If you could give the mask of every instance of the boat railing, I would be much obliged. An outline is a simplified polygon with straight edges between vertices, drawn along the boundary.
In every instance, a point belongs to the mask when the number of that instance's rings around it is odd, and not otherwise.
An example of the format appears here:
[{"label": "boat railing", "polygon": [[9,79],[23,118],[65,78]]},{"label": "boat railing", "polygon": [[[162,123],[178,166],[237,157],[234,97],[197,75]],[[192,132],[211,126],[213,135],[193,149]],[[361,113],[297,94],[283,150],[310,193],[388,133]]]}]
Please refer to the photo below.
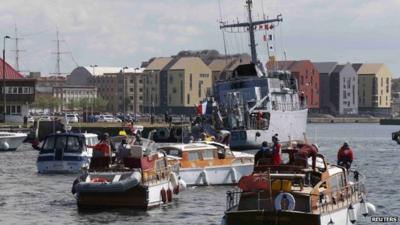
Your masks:
[{"label": "boat railing", "polygon": [[145,171],[142,173],[147,175],[146,176],[142,176],[143,178],[143,182],[146,183],[152,184],[157,183],[162,180],[165,180],[170,178],[170,173],[173,172],[173,167],[171,166],[169,166],[163,169],[158,169],[155,171]]},{"label": "boat railing", "polygon": [[310,198],[312,209],[312,211],[322,213],[329,212],[335,210],[339,208],[346,207],[355,202],[360,202],[365,194],[364,179],[366,178],[361,174],[356,171],[350,171],[348,178],[352,177],[352,179],[348,181],[348,184],[342,187],[331,190],[325,189],[327,190],[320,191],[320,188],[326,187],[327,180],[319,182],[313,189],[311,193],[312,197]]},{"label": "boat railing", "polygon": [[[260,190],[249,192],[244,192],[240,190],[231,190],[233,191],[228,191],[226,194],[226,210],[228,211],[234,208],[235,207],[239,207],[239,206],[241,195],[247,195],[245,194],[255,195],[257,206],[253,208],[254,204],[251,204],[251,209],[255,209],[259,210],[264,209],[269,209],[269,210],[273,209],[273,203],[272,205],[273,200],[269,193],[268,192],[267,194],[265,190]],[[244,205],[246,204],[241,204]],[[242,206],[245,207],[247,206]]]}]

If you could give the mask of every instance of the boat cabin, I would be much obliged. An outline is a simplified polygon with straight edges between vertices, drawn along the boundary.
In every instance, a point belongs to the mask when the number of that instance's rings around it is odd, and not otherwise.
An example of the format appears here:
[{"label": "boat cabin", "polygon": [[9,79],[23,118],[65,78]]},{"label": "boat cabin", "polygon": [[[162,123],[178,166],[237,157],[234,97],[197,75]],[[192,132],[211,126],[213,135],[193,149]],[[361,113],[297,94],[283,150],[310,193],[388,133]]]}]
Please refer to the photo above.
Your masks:
[{"label": "boat cabin", "polygon": [[302,214],[304,221],[312,221],[316,219],[315,215],[348,207],[353,202],[361,202],[362,194],[360,179],[360,175],[356,172],[347,171],[345,168],[327,163],[323,155],[318,154],[316,158],[316,169],[312,170],[312,162],[310,158],[306,165],[297,162],[295,155],[297,150],[291,149],[284,149],[282,152],[283,161],[281,165],[275,165],[267,158],[256,163],[253,174],[245,177],[239,182],[240,192],[227,192],[227,212],[232,211],[241,211],[262,210],[268,212],[273,212],[283,210],[293,213],[298,212],[310,214]]},{"label": "boat cabin", "polygon": [[86,133],[58,133],[47,136],[44,140],[39,154],[38,161],[69,161],[69,160],[73,161],[80,160],[79,156],[83,153],[86,153],[87,156],[91,156],[92,152],[91,149],[87,148],[87,145],[91,145],[97,143],[98,139],[96,134]]},{"label": "boat cabin", "polygon": [[214,142],[210,143],[196,143],[175,145],[163,147],[159,148],[159,150],[164,151],[170,156],[179,157],[181,160],[181,168],[193,168],[213,166],[232,164],[239,164],[244,163],[253,162],[253,157],[239,157],[230,150],[228,146]]}]

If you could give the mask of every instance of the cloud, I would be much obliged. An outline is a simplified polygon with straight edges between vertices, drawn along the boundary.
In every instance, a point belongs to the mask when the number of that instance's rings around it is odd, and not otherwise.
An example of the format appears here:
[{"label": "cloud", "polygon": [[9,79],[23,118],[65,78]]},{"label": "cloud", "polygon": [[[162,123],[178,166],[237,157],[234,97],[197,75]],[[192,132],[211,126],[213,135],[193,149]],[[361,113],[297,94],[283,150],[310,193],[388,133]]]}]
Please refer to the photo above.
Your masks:
[{"label": "cloud", "polygon": [[[187,49],[217,49],[223,53],[221,32],[218,27],[220,16],[217,0],[153,0],[149,1],[127,0],[37,0],[33,1],[13,0],[0,3],[0,25],[3,29],[2,35],[14,33],[14,24],[18,24],[19,34],[24,37],[19,46],[27,51],[21,55],[21,65],[30,70],[39,70],[46,74],[54,71],[55,59],[51,52],[55,52],[55,31],[57,26],[65,42],[61,45],[63,51],[70,51],[81,65],[95,64],[113,66],[138,66],[143,61],[155,56],[168,56]],[[371,0],[339,0],[335,1],[317,0],[254,0],[254,19],[263,18],[263,12],[273,18],[279,13],[283,13],[284,23],[276,29],[276,35],[279,40],[276,44],[278,52],[286,50],[290,58],[308,58],[316,61],[327,60],[335,60],[346,62],[351,60],[387,62],[394,73],[400,74],[400,64],[396,58],[397,54],[400,22],[397,15],[400,8],[400,3],[396,0],[375,1]],[[221,6],[222,18],[229,21],[246,20],[244,1],[220,0]],[[248,38],[246,34],[227,34],[228,51],[248,51]],[[69,55],[63,55],[63,71],[70,72],[75,66]],[[266,55],[266,49],[259,32],[257,36],[260,55]],[[7,44],[7,49],[14,48],[11,39]],[[7,51],[10,59],[14,56]]]}]

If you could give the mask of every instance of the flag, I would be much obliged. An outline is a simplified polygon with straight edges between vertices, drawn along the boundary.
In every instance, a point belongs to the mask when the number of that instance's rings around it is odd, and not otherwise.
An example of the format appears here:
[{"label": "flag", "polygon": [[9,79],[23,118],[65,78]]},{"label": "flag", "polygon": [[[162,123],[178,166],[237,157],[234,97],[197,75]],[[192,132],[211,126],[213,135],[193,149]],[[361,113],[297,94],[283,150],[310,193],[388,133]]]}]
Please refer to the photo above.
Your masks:
[{"label": "flag", "polygon": [[265,24],[265,30],[268,30],[269,29],[269,25],[267,24]]},{"label": "flag", "polygon": [[204,101],[202,104],[202,110],[201,108],[202,115],[205,115],[207,110],[207,101]]},{"label": "flag", "polygon": [[271,34],[269,34],[269,36],[268,40],[271,41],[273,40],[273,35]]},{"label": "flag", "polygon": [[273,29],[274,27],[274,25],[272,23],[269,28],[269,29]]},{"label": "flag", "polygon": [[202,104],[200,103],[197,107],[197,115],[200,116],[202,115]]}]

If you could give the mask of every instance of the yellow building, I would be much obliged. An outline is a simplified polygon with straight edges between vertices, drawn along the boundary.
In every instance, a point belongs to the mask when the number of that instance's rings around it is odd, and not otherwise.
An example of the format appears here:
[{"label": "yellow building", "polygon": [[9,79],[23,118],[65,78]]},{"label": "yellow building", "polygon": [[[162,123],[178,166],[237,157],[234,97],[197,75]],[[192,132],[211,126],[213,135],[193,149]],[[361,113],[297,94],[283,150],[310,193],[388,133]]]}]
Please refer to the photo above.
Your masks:
[{"label": "yellow building", "polygon": [[205,64],[201,58],[197,57],[179,57],[176,61],[168,70],[168,106],[172,113],[177,114],[192,114],[194,111],[194,107],[202,100],[211,95],[212,87],[212,70]]},{"label": "yellow building", "polygon": [[174,59],[169,57],[160,57],[152,60],[146,68],[143,73],[144,87],[144,99],[143,103],[144,107],[144,113],[156,112],[155,110],[160,108],[162,105],[166,106],[166,101],[160,93],[164,92],[165,96],[166,89],[166,85],[164,84],[166,81],[167,72],[165,69],[167,66]]},{"label": "yellow building", "polygon": [[391,111],[391,84],[392,74],[386,65],[382,63],[367,63],[363,64],[354,64],[353,66],[356,70],[358,75],[358,79],[359,113],[368,113],[376,115],[390,115]]}]

